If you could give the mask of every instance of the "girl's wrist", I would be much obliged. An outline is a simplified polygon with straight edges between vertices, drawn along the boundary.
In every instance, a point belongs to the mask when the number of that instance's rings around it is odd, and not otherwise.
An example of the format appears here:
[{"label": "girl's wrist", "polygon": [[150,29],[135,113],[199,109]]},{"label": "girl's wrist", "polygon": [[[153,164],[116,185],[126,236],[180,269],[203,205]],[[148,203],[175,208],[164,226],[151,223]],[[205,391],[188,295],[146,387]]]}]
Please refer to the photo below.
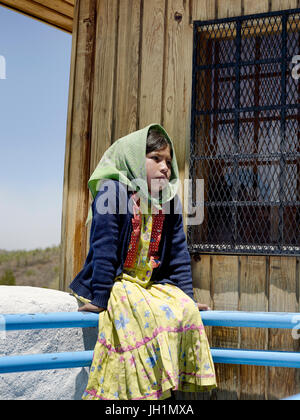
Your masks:
[{"label": "girl's wrist", "polygon": [[99,313],[104,311],[106,309],[97,306],[90,303],[87,303],[78,309],[78,311],[83,312],[92,312]]}]

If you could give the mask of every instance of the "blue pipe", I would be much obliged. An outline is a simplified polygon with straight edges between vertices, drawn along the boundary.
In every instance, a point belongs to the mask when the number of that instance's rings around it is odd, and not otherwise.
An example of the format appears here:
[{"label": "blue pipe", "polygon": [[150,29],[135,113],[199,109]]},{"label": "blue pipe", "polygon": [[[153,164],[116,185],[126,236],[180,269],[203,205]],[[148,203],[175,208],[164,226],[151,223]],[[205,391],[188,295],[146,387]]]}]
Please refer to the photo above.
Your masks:
[{"label": "blue pipe", "polygon": [[25,314],[2,315],[4,318],[4,326],[6,331],[19,330],[42,329],[60,328],[87,327],[97,327],[98,323],[99,315],[95,313],[85,312],[60,312],[56,313],[47,313]]},{"label": "blue pipe", "polygon": [[[298,325],[300,330],[300,313],[272,312],[268,313],[262,312],[223,311],[202,311],[201,315],[204,325],[209,326],[240,327],[273,328],[277,328],[292,329]],[[58,313],[16,314],[12,315],[0,315],[4,320],[3,327],[6,331],[15,330],[38,329],[60,328],[83,327],[97,327],[99,318],[98,314],[85,312],[62,312]]]},{"label": "blue pipe", "polygon": [[247,365],[266,366],[283,367],[296,368],[300,368],[300,352],[273,351],[257,350],[228,349],[212,348],[211,351],[213,359],[215,363],[234,364]]},{"label": "blue pipe", "polygon": [[[20,372],[27,371],[84,367],[89,367],[92,361],[93,351],[83,351],[79,352],[71,352],[13,356],[0,357],[0,374],[5,373]],[[211,351],[214,363],[237,364],[281,367],[300,368],[300,353],[263,351],[251,350],[225,349],[212,348]]]},{"label": "blue pipe", "polygon": [[201,315],[204,325],[209,326],[239,327],[273,328],[293,329],[298,324],[300,329],[300,313],[274,312],[253,312],[231,311],[202,311]]},{"label": "blue pipe", "polygon": [[295,395],[281,399],[284,400],[300,400],[300,394],[296,394],[298,395]]},{"label": "blue pipe", "polygon": [[93,355],[93,351],[82,351],[80,352],[74,352],[54,353],[40,354],[9,356],[0,357],[0,373],[6,373],[30,371],[68,368],[85,367],[89,367],[91,364]]}]

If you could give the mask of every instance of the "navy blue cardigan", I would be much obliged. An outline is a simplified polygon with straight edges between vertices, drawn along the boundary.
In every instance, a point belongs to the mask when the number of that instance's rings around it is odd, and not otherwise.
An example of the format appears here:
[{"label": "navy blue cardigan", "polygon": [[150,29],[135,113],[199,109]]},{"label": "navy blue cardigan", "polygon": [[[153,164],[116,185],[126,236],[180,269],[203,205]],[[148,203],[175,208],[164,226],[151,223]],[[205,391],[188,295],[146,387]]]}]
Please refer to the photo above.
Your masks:
[{"label": "navy blue cardigan", "polygon": [[[125,185],[117,181],[107,180],[103,184],[92,204],[93,217],[90,234],[90,248],[83,268],[71,283],[70,288],[79,295],[88,299],[96,306],[106,308],[115,277],[121,274],[126,258],[132,231],[132,211],[126,211],[130,205],[130,193]],[[191,261],[187,246],[182,217],[180,200],[177,195],[170,203],[170,211],[165,216],[162,235],[159,247],[159,253],[160,265],[153,269],[151,281],[155,283],[164,284],[169,283],[177,286],[193,299],[193,293],[191,267]],[[100,204],[105,205],[107,209],[107,214],[99,214]]]}]

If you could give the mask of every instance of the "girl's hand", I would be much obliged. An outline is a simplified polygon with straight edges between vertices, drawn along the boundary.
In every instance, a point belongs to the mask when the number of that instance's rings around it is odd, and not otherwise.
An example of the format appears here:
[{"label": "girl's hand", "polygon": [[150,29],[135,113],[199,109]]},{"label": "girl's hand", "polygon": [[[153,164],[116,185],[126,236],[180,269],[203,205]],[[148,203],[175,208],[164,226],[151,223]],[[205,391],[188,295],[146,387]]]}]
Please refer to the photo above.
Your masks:
[{"label": "girl's hand", "polygon": [[105,308],[98,307],[90,303],[87,303],[78,309],[78,311],[94,312],[99,313],[105,310]]},{"label": "girl's hand", "polygon": [[208,305],[199,303],[197,301],[197,304],[199,311],[204,311],[211,310],[211,309]]}]

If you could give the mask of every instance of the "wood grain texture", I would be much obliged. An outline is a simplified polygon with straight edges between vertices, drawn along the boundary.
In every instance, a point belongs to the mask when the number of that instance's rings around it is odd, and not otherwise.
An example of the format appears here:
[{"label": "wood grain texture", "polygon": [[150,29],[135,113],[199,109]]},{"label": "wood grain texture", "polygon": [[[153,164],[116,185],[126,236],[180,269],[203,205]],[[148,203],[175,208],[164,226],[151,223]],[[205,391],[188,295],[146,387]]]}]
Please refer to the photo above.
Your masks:
[{"label": "wood grain texture", "polygon": [[192,20],[211,20],[216,18],[216,0],[193,0],[192,3]]},{"label": "wood grain texture", "polygon": [[240,0],[225,0],[227,1],[221,0],[216,0],[217,2],[217,18],[225,18],[229,17],[240,16],[242,13],[242,1]]},{"label": "wood grain texture", "polygon": [[[189,160],[188,152],[189,148],[191,112],[191,99],[192,71],[191,73],[193,45],[192,43],[193,35],[192,27],[190,24],[190,10],[188,1],[178,0],[173,0],[168,2],[167,17],[167,30],[165,58],[165,70],[163,104],[163,124],[167,131],[173,139],[176,152],[180,178],[182,186],[184,185],[184,180],[187,176],[186,170]],[[181,193],[182,202],[184,203],[184,197]],[[182,192],[186,193],[183,188]]]},{"label": "wood grain texture", "polygon": [[[73,111],[75,88],[76,90],[75,79],[76,56],[78,39],[78,25],[74,25],[72,40],[71,60],[70,69],[68,105],[67,122],[66,141],[65,150],[64,171],[63,194],[62,210],[61,233],[61,248],[60,263],[59,284],[60,290],[67,290],[67,283],[66,276],[70,262],[70,247],[68,243],[67,223],[68,201],[69,167],[71,163],[71,148],[72,126]],[[77,2],[74,13],[74,20],[77,22],[79,18],[79,4]]]},{"label": "wood grain texture", "polygon": [[141,0],[123,0],[119,10],[118,41],[117,50],[116,73],[116,92],[114,116],[114,140],[124,136],[129,133],[137,130],[138,120],[138,100],[139,78],[139,63],[140,65],[139,55],[141,8]]},{"label": "wood grain texture", "polygon": [[269,8],[269,1],[267,0],[262,0],[258,1],[252,0],[244,0],[244,13],[245,15],[249,14],[253,14],[262,13],[268,12]]},{"label": "wood grain texture", "polygon": [[162,97],[164,78],[164,67],[165,41],[165,10],[166,0],[155,0],[147,1],[143,1],[141,44],[140,69],[139,115],[139,119],[138,128],[142,128],[152,123],[162,123]]},{"label": "wood grain texture", "polygon": [[1,0],[0,5],[2,5],[33,18],[70,33],[72,33],[73,23],[74,5],[69,2],[66,2],[62,0],[41,0],[37,1],[31,0]]},{"label": "wood grain texture", "polygon": [[34,2],[35,3],[45,7],[58,13],[63,15],[68,16],[73,19],[74,7],[74,2],[73,0],[73,4],[71,4],[63,0],[33,0]]},{"label": "wood grain texture", "polygon": [[[213,303],[211,285],[211,261],[212,257],[208,255],[201,255],[200,260],[198,259],[192,258],[193,287],[194,291],[194,297],[198,303],[206,303],[209,307],[213,308]],[[210,344],[212,339],[211,334],[212,334],[211,327],[206,327],[206,333],[208,337]]]},{"label": "wood grain texture", "polygon": [[299,7],[299,3],[298,0],[272,0],[270,6],[271,6],[270,10],[275,11],[285,10],[292,9]]},{"label": "wood grain texture", "polygon": [[[299,308],[299,298],[297,295],[297,280],[296,275],[297,271],[296,262],[296,258],[292,257],[270,257],[270,280],[269,303],[269,311],[274,312],[297,312]],[[292,395],[300,392],[300,384],[296,379],[298,370],[289,368],[277,368],[269,367],[268,396],[269,399],[279,399],[289,395]],[[269,350],[295,351],[299,351],[299,340],[294,340],[290,330],[269,329]]]},{"label": "wood grain texture", "polygon": [[116,86],[116,73],[115,69],[117,64],[116,51],[118,27],[117,23],[118,19],[118,0],[98,0],[97,5],[97,16],[95,50],[95,69],[93,93],[92,130],[92,139],[90,163],[90,175],[95,169],[103,154],[113,141],[114,98]]},{"label": "wood grain texture", "polygon": [[[238,310],[238,293],[239,273],[238,256],[226,256],[218,255],[213,257],[212,262],[212,269],[211,273],[213,304],[213,310]],[[216,364],[216,369],[218,389],[213,392],[214,398],[218,399],[235,400],[239,398],[239,393],[240,371],[239,366],[235,365]],[[212,332],[212,347],[239,348],[239,328],[217,327],[213,327]]]},{"label": "wood grain texture", "polygon": [[96,18],[96,0],[78,3],[76,39],[73,45],[76,49],[76,53],[72,60],[71,86],[67,128],[64,188],[62,243],[63,263],[61,277],[61,281],[65,289],[82,267],[86,257],[87,235],[85,224],[88,210],[88,196],[87,183],[89,176],[89,170],[91,139],[91,117],[93,82],[94,58],[94,45]]},{"label": "wood grain texture", "polygon": [[[115,93],[116,89],[117,44],[118,36],[118,22],[119,4],[118,0],[97,0],[97,10],[95,34],[95,65],[93,85],[93,91],[91,95],[92,108],[91,123],[91,134],[92,138],[90,155],[89,176],[92,174],[101,158],[104,153],[113,142]],[[89,249],[89,244],[90,224],[87,229],[86,255]],[[90,192],[88,196],[90,206],[92,202],[92,197]]]},{"label": "wood grain texture", "polygon": [[[239,310],[244,311],[249,311],[268,312],[268,300],[267,291],[268,283],[266,258],[261,256],[240,256],[240,285]],[[240,399],[265,399],[266,373],[266,368],[259,366],[246,366],[240,365]],[[240,347],[247,349],[259,349],[263,350],[267,349],[268,329],[246,328],[240,328]]]}]

